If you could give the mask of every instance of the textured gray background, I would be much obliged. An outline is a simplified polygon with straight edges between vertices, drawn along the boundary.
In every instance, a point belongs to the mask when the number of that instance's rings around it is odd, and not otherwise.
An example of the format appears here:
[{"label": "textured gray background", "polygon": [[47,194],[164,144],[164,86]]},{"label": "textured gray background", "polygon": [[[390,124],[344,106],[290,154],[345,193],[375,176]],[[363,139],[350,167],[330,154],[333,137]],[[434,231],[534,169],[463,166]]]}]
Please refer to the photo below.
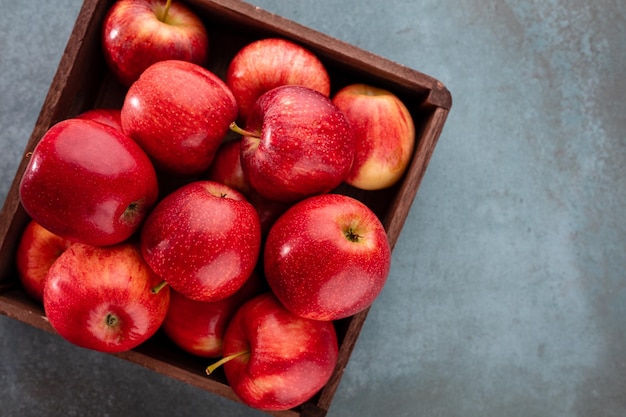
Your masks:
[{"label": "textured gray background", "polygon": [[[626,227],[623,215],[626,204],[626,86],[622,77],[626,64],[626,3],[620,0],[463,0],[307,1],[253,0],[254,4],[438,78],[451,90],[455,103],[394,254],[391,278],[371,311],[332,406],[330,416],[554,417],[626,416]],[[0,316],[0,416],[244,416],[264,415],[112,357],[76,348],[58,338]],[[0,197],[4,199],[26,141],[32,129],[81,4],[80,0],[0,0]]]}]

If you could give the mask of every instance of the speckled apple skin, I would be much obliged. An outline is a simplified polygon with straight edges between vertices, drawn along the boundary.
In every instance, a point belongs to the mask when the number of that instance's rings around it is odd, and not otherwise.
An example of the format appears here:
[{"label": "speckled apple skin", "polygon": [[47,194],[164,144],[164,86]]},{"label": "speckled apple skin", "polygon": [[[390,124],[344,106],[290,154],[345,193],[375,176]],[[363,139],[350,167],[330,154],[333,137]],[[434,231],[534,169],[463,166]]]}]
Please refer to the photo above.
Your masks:
[{"label": "speckled apple skin", "polygon": [[395,95],[389,91],[363,84],[352,84],[343,88],[336,93],[332,100],[345,114],[354,129],[356,140],[355,160],[345,182],[357,188],[368,190],[377,190],[392,186],[402,177],[412,156],[415,143],[415,126],[411,115],[404,103]]},{"label": "speckled apple skin", "polygon": [[244,304],[233,317],[227,329],[224,340],[224,356],[248,350],[249,354],[239,356],[224,364],[224,369],[228,382],[237,396],[246,404],[257,409],[272,411],[291,409],[307,401],[327,383],[336,365],[338,354],[338,345],[336,333],[332,323],[307,319],[292,314],[283,307],[270,291],[256,297]]},{"label": "speckled apple skin", "polygon": [[241,163],[241,139],[234,139],[222,142],[219,147],[216,153],[213,161],[206,174],[206,179],[222,183],[240,192],[245,196],[248,196],[252,190],[244,175]]},{"label": "speckled apple skin", "polygon": [[187,7],[177,0],[171,3],[167,22],[160,21],[157,16],[165,6],[165,0],[119,0],[112,5],[105,18],[102,29],[102,37],[103,53],[108,65],[121,83],[128,87],[137,80],[143,71],[155,62],[173,59],[188,61],[200,65],[206,64],[209,45],[208,34],[201,20]]},{"label": "speckled apple skin", "polygon": [[[380,293],[387,279],[390,267],[391,252],[385,230],[376,215],[364,204],[348,196],[337,194],[327,194],[308,198],[293,206],[275,222],[267,237],[264,253],[264,268],[268,283],[282,304],[293,313],[303,317],[319,320],[336,320],[353,315],[369,307]],[[344,234],[349,227],[361,236],[358,242],[352,242]]]},{"label": "speckled apple skin", "polygon": [[245,122],[257,99],[266,92],[274,88],[284,85],[301,85],[318,91],[326,96],[330,95],[330,78],[324,65],[311,51],[298,44],[282,38],[264,38],[244,46],[232,59],[227,70],[226,82],[235,96],[239,107],[240,122]]},{"label": "speckled apple skin", "polygon": [[256,210],[240,193],[225,185],[210,181],[195,181],[180,188],[165,197],[152,211],[141,230],[140,245],[144,257],[153,270],[175,290],[189,298],[200,301],[216,301],[232,295],[244,284],[254,269],[260,253],[261,241],[261,226]]},{"label": "speckled apple skin", "polygon": [[[20,183],[19,192],[22,205],[31,217],[49,231],[66,239],[94,245],[109,245],[121,242],[136,232],[158,197],[158,184],[155,170],[149,158],[136,143],[116,129],[91,120],[67,119],[52,126],[44,135],[33,151]],[[136,205],[133,215],[124,215],[130,205]]]},{"label": "speckled apple skin", "polygon": [[260,97],[253,108],[246,124],[246,131],[259,133],[260,137],[244,136],[242,140],[242,169],[251,186],[262,196],[273,201],[294,202],[309,196],[329,192],[341,184],[351,168],[354,156],[354,136],[349,122],[343,113],[327,97],[312,89],[300,86],[282,86],[271,90]]},{"label": "speckled apple skin", "polygon": [[165,333],[178,347],[196,356],[210,358],[215,358],[222,355],[223,343],[223,338],[228,324],[240,306],[250,299],[266,290],[266,286],[257,273],[253,273],[239,290],[234,294],[224,299],[213,302],[204,302],[190,299],[173,290],[170,291],[170,303],[168,312],[162,326]]},{"label": "speckled apple skin", "polygon": [[85,119],[96,121],[105,124],[118,130],[122,133],[121,118],[121,110],[116,108],[95,108],[86,111],[76,116],[76,118]]},{"label": "speckled apple skin", "polygon": [[121,111],[121,116],[123,131],[140,145],[153,160],[157,170],[173,175],[191,177],[196,176],[208,169],[220,144],[229,130],[230,123],[234,121],[237,115],[237,107],[234,97],[224,82],[207,69],[188,62],[172,60],[159,62],[150,66],[128,90]]},{"label": "speckled apple skin", "polygon": [[[169,288],[164,288],[157,294],[152,294],[151,289],[159,283],[160,279],[145,263],[136,244],[126,243],[105,247],[97,247],[77,243],[73,245],[60,256],[50,269],[44,290],[44,309],[51,326],[64,338],[75,345],[103,352],[114,353],[126,351],[135,347],[144,342],[158,330],[164,320],[169,304],[170,297]],[[107,317],[110,313],[117,317],[117,323],[113,326],[107,325]]]},{"label": "speckled apple skin", "polygon": [[241,139],[230,140],[221,144],[209,169],[206,174],[206,179],[222,183],[229,186],[242,193],[246,198],[256,209],[261,223],[262,231],[262,235],[265,236],[273,223],[290,205],[289,203],[283,203],[267,199],[258,194],[250,185],[245,177],[241,164]]}]

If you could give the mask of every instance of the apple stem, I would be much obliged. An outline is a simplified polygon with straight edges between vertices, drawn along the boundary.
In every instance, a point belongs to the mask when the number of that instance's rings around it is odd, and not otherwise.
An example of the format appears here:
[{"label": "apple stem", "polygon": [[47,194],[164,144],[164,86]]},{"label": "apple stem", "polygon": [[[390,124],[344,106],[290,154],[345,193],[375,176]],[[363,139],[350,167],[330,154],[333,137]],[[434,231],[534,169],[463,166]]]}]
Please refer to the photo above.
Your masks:
[{"label": "apple stem", "polygon": [[261,136],[257,133],[248,131],[241,128],[235,123],[237,122],[232,122],[229,127],[231,131],[232,131],[243,136],[254,137],[254,138],[258,138]]},{"label": "apple stem", "polygon": [[249,354],[249,350],[243,350],[245,351],[238,352],[227,356],[210,365],[206,368],[206,371],[207,375],[210,375],[218,368],[231,360],[243,355],[248,354]]},{"label": "apple stem", "polygon": [[164,280],[151,289],[151,293],[154,294],[158,294],[164,287],[168,285],[168,283]]},{"label": "apple stem", "polygon": [[159,17],[159,20],[163,22],[165,22],[167,18],[172,2],[172,0],[167,0],[165,7],[162,13]]}]

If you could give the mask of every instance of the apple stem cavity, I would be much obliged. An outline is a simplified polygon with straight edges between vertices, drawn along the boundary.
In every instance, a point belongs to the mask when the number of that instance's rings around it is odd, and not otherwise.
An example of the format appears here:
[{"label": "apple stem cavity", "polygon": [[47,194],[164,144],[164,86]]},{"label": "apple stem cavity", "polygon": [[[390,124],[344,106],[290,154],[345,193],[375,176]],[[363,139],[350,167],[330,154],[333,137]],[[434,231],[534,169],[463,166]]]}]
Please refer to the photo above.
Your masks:
[{"label": "apple stem cavity", "polygon": [[256,138],[260,138],[260,134],[256,132],[251,132],[243,129],[239,127],[236,123],[237,122],[232,122],[229,127],[231,131],[232,131],[243,136],[253,137]]},{"label": "apple stem cavity", "polygon": [[142,200],[136,201],[129,204],[120,217],[120,221],[128,225],[134,225],[141,216],[140,215],[141,209],[143,205],[143,201]]},{"label": "apple stem cavity", "polygon": [[113,327],[117,324],[119,320],[117,316],[111,313],[108,313],[105,319],[106,321],[106,325],[109,327]]},{"label": "apple stem cavity", "polygon": [[161,282],[151,289],[151,293],[154,294],[158,294],[164,287],[168,285],[168,283],[164,280],[161,281]]},{"label": "apple stem cavity", "polygon": [[226,356],[221,359],[210,365],[206,368],[206,373],[207,375],[211,375],[215,370],[224,364],[240,356],[242,356],[250,353],[248,349],[243,351],[239,352]]},{"label": "apple stem cavity", "polygon": [[356,232],[354,228],[350,227],[348,229],[344,231],[344,235],[349,241],[357,243],[361,240],[362,236]]}]

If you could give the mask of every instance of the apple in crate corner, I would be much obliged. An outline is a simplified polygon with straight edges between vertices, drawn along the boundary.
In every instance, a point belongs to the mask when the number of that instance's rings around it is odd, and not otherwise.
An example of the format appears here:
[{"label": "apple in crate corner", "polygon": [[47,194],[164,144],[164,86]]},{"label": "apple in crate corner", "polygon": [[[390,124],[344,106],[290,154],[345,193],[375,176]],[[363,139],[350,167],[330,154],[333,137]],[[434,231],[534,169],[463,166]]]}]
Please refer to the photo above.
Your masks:
[{"label": "apple in crate corner", "polygon": [[180,2],[160,0],[119,0],[112,5],[105,18],[102,30],[102,49],[108,65],[121,82],[128,87],[137,79],[143,71],[155,62],[173,59],[188,61],[200,65],[206,64],[209,45],[209,38],[204,24],[192,10]]},{"label": "apple in crate corner", "polygon": [[342,110],[350,121],[355,132],[356,140],[355,160],[351,170],[345,181],[350,185],[364,190],[374,190],[386,188],[396,183],[404,173],[412,156],[415,142],[415,127],[412,117],[404,103],[394,94],[387,90],[364,84],[351,84],[338,91],[333,98],[333,103]]},{"label": "apple in crate corner", "polygon": [[43,292],[48,271],[52,265],[60,255],[68,249],[72,242],[54,234],[44,228],[38,223],[31,219],[21,235],[16,254],[16,265],[19,278],[25,291],[30,297],[39,302],[43,302]]},{"label": "apple in crate corner", "polygon": [[287,410],[302,404],[311,398],[327,383],[335,368],[338,356],[338,344],[336,332],[332,322],[307,319],[293,314],[284,308],[271,292],[266,292],[246,302],[235,314],[228,326],[224,338],[224,357],[207,368],[207,374],[212,373],[218,366],[223,366],[227,381],[241,401],[254,408],[267,411]]},{"label": "apple in crate corner", "polygon": [[312,195],[329,192],[341,184],[352,166],[354,155],[354,136],[349,122],[341,110],[334,105],[329,98],[318,92],[306,87],[290,85],[275,88],[262,95],[255,104],[243,130],[234,125],[234,129],[243,135],[241,147],[241,162],[244,173],[252,188],[262,196],[273,201],[291,203]]},{"label": "apple in crate corner", "polygon": [[390,267],[391,252],[386,233],[377,216],[366,205],[351,197],[339,194],[326,194],[308,198],[294,205],[276,221],[269,233],[265,244],[264,257],[264,268],[267,281],[270,287],[284,306],[293,313],[303,317],[319,320],[336,320],[353,315],[369,307],[377,297],[386,282]]},{"label": "apple in crate corner", "polygon": [[173,290],[170,290],[170,303],[167,314],[162,326],[165,333],[178,347],[194,355],[201,357],[216,358],[222,355],[223,339],[228,323],[240,306],[250,299],[266,290],[266,286],[257,273],[253,272],[244,285],[233,295],[224,299],[213,302],[203,302],[190,299]]},{"label": "apple in crate corner", "polygon": [[304,47],[291,41],[280,38],[266,38],[251,43],[243,47],[232,59],[227,70],[226,82],[235,96],[239,107],[239,121],[244,123],[256,101],[264,93],[276,87],[284,85],[302,85],[318,91],[326,96],[330,96],[330,79],[325,67],[315,54]]},{"label": "apple in crate corner", "polygon": [[210,181],[194,181],[175,190],[160,201],[147,218],[141,230],[140,245],[143,256],[152,269],[176,291],[189,298],[200,301],[216,301],[230,296],[242,287],[253,271],[259,257],[261,245],[261,228],[259,218],[254,208],[243,195],[226,185]]},{"label": "apple in crate corner", "polygon": [[94,245],[110,245],[124,241],[138,230],[145,217],[156,201],[159,192],[155,169],[145,152],[131,139],[114,128],[98,122],[74,118],[58,122],[47,131],[29,156],[29,161],[19,185],[19,194],[22,205],[31,218],[49,231],[66,239]]},{"label": "apple in crate corner", "polygon": [[220,144],[228,132],[230,123],[234,121],[237,115],[237,104],[226,84],[210,71],[193,63],[176,60],[157,62],[145,70],[137,81],[131,85],[125,97],[121,112],[121,116],[123,131],[140,145],[153,160],[158,171],[163,171],[179,177],[192,177],[200,174],[208,169]]},{"label": "apple in crate corner", "polygon": [[113,353],[122,352],[133,348],[144,342],[158,330],[164,320],[170,300],[169,288],[165,288],[155,294],[151,291],[161,280],[145,263],[136,244],[126,243],[104,247],[99,247],[76,243],[64,252],[50,268],[44,291],[44,308],[47,318],[54,329],[65,339],[78,346],[103,352]]}]

